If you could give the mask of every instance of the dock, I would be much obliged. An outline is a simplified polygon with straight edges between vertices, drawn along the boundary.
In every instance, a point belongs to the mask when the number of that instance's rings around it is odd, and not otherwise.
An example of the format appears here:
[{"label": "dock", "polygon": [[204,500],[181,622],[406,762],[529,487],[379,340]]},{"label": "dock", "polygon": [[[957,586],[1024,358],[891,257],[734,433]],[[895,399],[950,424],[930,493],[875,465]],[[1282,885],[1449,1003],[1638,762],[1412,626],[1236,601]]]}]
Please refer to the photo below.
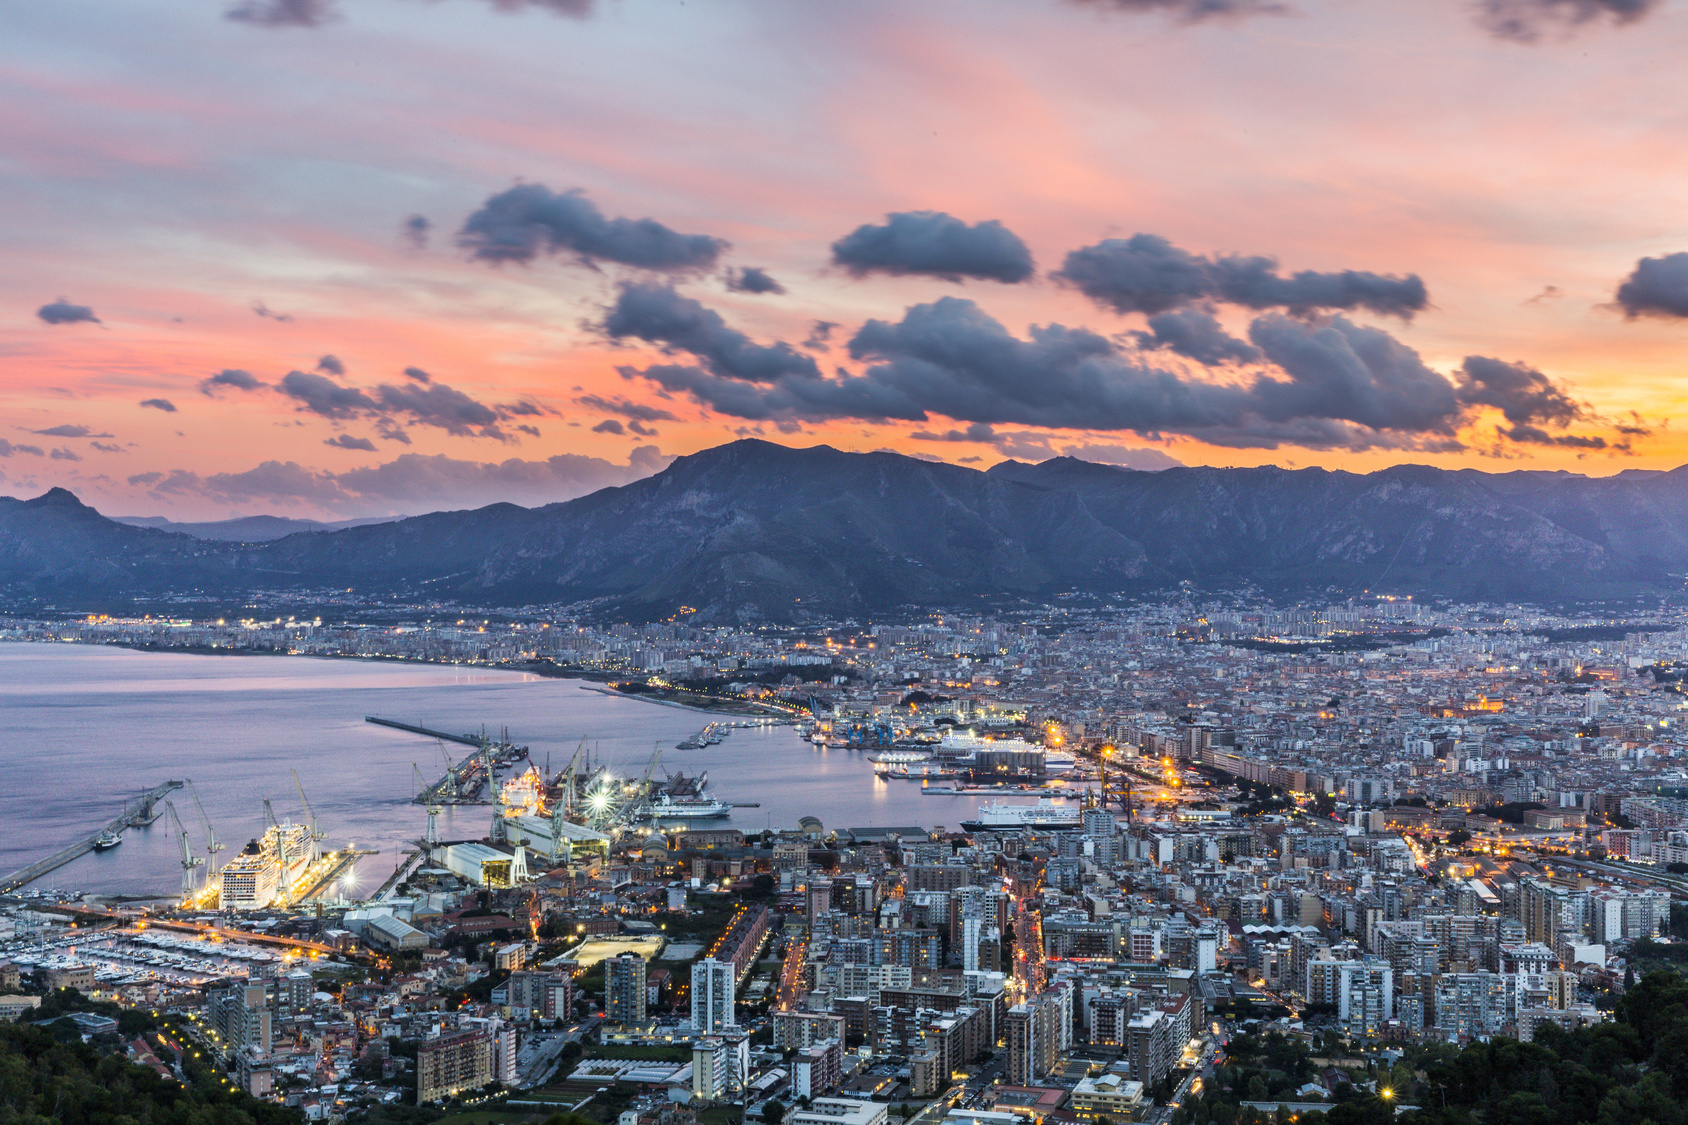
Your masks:
[{"label": "dock", "polygon": [[404,853],[404,857],[392,874],[368,901],[383,902],[392,897],[397,887],[412,875],[426,860],[427,854],[424,848]]},{"label": "dock", "polygon": [[169,780],[126,802],[123,813],[88,836],[45,858],[0,879],[0,894],[15,891],[93,850],[97,838],[105,832],[120,834],[129,827],[147,825],[157,819],[155,804],[170,792],[184,787],[185,781]]},{"label": "dock", "polygon": [[476,748],[489,743],[493,749],[519,756],[527,751],[527,747],[515,745],[507,740],[489,739],[486,735],[476,736],[472,734],[453,734],[413,724],[372,716],[366,716],[365,722]]},{"label": "dock", "polygon": [[341,876],[361,858],[379,854],[379,850],[368,850],[351,848],[341,852],[333,853],[328,859],[323,871],[311,878],[294,897],[294,903],[301,904],[319,898],[332,889]]}]

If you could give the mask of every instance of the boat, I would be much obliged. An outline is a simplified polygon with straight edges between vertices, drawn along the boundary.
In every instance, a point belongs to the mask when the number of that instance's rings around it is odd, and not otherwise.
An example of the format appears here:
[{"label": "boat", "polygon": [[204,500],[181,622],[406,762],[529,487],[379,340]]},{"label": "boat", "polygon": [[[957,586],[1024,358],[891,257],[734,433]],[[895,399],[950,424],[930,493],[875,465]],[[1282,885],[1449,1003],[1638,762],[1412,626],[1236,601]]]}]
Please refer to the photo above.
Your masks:
[{"label": "boat", "polygon": [[727,817],[731,811],[731,806],[711,798],[701,792],[691,795],[678,795],[668,792],[661,792],[640,810],[643,815],[651,820],[676,819],[717,819]]},{"label": "boat", "polygon": [[1041,798],[1034,804],[1019,804],[1003,801],[988,802],[979,806],[976,818],[962,821],[960,826],[966,831],[1032,828],[1057,830],[1077,828],[1080,824],[1079,808],[1057,805],[1051,798]]},{"label": "boat", "polygon": [[122,835],[109,829],[100,833],[95,839],[93,845],[94,850],[99,851],[109,850],[116,847],[122,843]]}]

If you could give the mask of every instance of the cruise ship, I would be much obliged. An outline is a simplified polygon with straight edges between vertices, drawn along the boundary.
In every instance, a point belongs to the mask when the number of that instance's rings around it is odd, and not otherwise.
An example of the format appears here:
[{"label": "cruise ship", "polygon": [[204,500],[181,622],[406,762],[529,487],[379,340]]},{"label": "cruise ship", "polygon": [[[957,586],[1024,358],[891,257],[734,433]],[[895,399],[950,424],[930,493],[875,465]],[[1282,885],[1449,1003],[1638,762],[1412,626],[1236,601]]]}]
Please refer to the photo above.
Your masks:
[{"label": "cruise ship", "polygon": [[226,910],[249,910],[269,908],[306,871],[313,859],[314,840],[309,826],[286,823],[267,830],[261,840],[252,840],[241,853],[224,867],[220,875],[220,907]]},{"label": "cruise ship", "polygon": [[1060,806],[1049,798],[1041,798],[1034,804],[1019,804],[1003,801],[988,802],[979,806],[976,819],[961,821],[961,827],[968,831],[991,830],[1003,831],[1026,828],[1060,830],[1077,828],[1080,824],[1080,809],[1075,806]]}]

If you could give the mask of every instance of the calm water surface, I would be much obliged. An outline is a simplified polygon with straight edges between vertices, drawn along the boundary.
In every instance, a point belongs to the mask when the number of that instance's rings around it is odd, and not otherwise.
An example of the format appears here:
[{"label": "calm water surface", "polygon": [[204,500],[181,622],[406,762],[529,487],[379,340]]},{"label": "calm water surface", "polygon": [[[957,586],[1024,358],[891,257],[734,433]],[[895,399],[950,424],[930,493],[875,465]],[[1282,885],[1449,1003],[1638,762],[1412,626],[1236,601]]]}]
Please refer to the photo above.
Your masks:
[{"label": "calm water surface", "polygon": [[[363,722],[370,714],[454,732],[508,727],[513,741],[528,745],[537,764],[561,768],[584,736],[602,760],[625,773],[643,773],[655,742],[662,742],[667,769],[708,770],[713,795],[725,801],[760,801],[760,807],[735,809],[729,824],[748,830],[794,825],[812,813],[829,826],[956,824],[974,815],[978,797],[921,795],[915,783],[880,781],[860,753],[812,748],[789,727],[734,731],[723,743],[694,752],[671,749],[709,720],[704,715],[584,690],[577,681],[452,666],[288,657],[143,653],[103,646],[0,643],[0,760],[8,781],[0,790],[0,873],[13,871],[67,844],[117,815],[125,798],[169,778],[192,778],[228,858],[265,825],[262,801],[269,797],[278,817],[302,816],[290,769],[297,769],[329,848],[350,844],[382,851],[359,865],[359,883],[370,890],[390,873],[400,850],[425,829],[425,812],[415,804],[413,762],[431,782],[445,770],[436,741]],[[167,835],[168,815],[149,828],[129,830],[121,847],[80,858],[35,885],[106,892],[171,894],[180,887],[179,842]],[[490,807],[447,808],[439,828],[444,838],[481,837],[488,830]],[[190,795],[180,790],[171,797],[197,851],[203,847],[204,831]],[[469,750],[447,743],[454,761]]]}]

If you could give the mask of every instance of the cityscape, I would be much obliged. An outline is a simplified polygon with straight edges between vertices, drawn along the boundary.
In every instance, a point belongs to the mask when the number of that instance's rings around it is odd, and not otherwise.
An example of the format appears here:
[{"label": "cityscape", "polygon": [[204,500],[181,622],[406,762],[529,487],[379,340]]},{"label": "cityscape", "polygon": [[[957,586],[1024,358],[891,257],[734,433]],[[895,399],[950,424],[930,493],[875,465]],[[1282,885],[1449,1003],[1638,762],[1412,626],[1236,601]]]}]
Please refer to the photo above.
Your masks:
[{"label": "cityscape", "polygon": [[[535,762],[517,732],[455,734],[373,716],[367,720],[465,752],[406,791],[416,834],[379,887],[347,878],[362,852],[330,850],[297,771],[298,820],[266,808],[271,827],[247,846],[219,838],[191,781],[173,780],[135,800],[102,848],[160,828],[180,842],[182,892],[173,900],[41,893],[25,871],[8,879],[5,1006],[22,1021],[59,1009],[97,1040],[134,1011],[150,1015],[130,1051],[162,1076],[187,1082],[202,1059],[228,1087],[320,1119],[443,1103],[543,1112],[854,1123],[1185,1120],[1204,1090],[1247,1064],[1233,1041],[1333,1060],[1321,1070],[1259,1070],[1242,1083],[1241,1107],[1316,1113],[1400,1086],[1404,1112],[1420,1052],[1599,1026],[1640,975],[1675,963],[1688,891],[1688,759],[1682,730],[1688,617],[1676,609],[1597,613],[1375,596],[1297,607],[1187,595],[1166,603],[1083,609],[1050,606],[814,629],[612,625],[518,615],[361,626],[300,619],[0,619],[0,639],[20,645],[120,646],[144,662],[170,650],[522,668],[696,716],[683,771],[669,772],[659,745],[642,772],[595,763],[584,738],[569,761]],[[920,824],[829,823],[827,796],[793,823],[747,824],[708,788],[709,751],[743,729],[789,728],[797,754],[856,756],[873,765],[855,784],[906,787],[928,797]],[[489,829],[471,840],[440,833],[446,806],[484,808]]]},{"label": "cityscape", "polygon": [[85,0],[0,6],[0,906],[0,1125],[1688,1125],[1688,83],[1688,0]]}]

